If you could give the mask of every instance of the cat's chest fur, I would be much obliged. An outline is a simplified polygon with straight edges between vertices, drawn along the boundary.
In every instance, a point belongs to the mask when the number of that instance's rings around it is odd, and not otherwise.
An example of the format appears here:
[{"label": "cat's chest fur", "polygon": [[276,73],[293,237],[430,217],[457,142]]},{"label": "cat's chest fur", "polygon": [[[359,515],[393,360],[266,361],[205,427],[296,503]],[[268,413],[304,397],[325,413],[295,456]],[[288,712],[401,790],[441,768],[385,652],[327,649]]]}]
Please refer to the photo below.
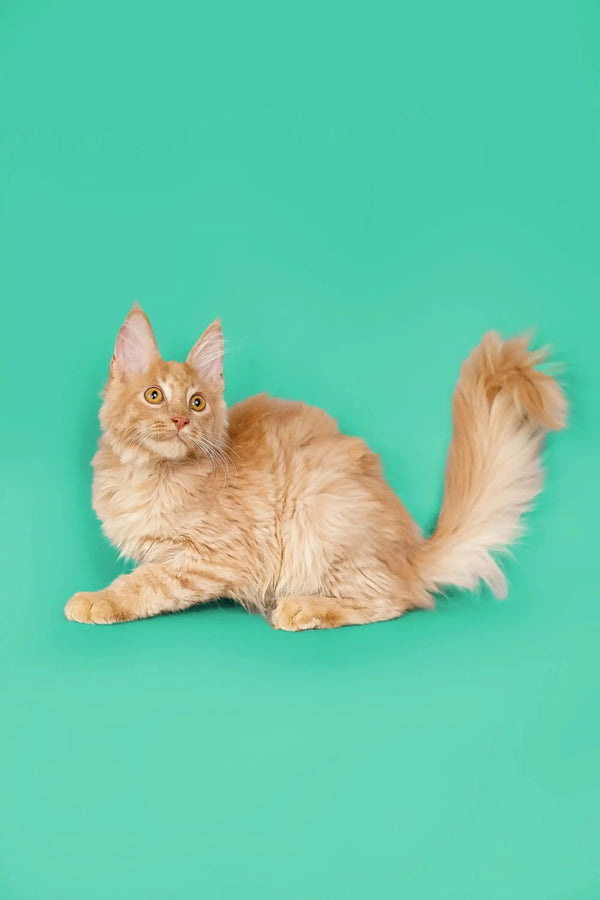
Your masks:
[{"label": "cat's chest fur", "polygon": [[125,556],[138,562],[157,558],[186,539],[190,532],[193,505],[193,531],[196,533],[206,527],[210,518],[209,510],[204,510],[201,498],[196,496],[188,473],[171,472],[165,467],[147,467],[121,461],[102,446],[94,458],[93,507],[102,522],[104,532]]}]

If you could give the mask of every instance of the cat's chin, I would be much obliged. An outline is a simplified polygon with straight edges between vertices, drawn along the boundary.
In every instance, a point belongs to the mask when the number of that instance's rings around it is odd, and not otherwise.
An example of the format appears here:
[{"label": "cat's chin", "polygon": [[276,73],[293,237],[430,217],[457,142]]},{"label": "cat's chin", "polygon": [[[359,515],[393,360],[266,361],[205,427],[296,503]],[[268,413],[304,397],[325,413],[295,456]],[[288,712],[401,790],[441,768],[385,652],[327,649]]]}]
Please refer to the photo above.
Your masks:
[{"label": "cat's chin", "polygon": [[173,460],[184,459],[189,455],[190,449],[182,439],[175,437],[175,438],[161,441],[148,439],[145,442],[147,449],[163,459]]}]

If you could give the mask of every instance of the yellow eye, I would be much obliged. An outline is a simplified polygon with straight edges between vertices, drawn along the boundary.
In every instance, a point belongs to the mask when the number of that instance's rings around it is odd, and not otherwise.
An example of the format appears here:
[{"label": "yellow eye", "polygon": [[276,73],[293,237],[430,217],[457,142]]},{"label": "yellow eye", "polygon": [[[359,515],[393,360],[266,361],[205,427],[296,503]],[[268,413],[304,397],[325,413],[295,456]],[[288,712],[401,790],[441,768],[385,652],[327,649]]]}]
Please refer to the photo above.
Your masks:
[{"label": "yellow eye", "polygon": [[146,401],[152,404],[158,404],[163,401],[164,397],[162,390],[158,387],[149,387],[144,394]]},{"label": "yellow eye", "polygon": [[190,406],[193,410],[198,411],[202,411],[206,406],[206,402],[203,396],[199,393],[195,393],[190,400]]}]

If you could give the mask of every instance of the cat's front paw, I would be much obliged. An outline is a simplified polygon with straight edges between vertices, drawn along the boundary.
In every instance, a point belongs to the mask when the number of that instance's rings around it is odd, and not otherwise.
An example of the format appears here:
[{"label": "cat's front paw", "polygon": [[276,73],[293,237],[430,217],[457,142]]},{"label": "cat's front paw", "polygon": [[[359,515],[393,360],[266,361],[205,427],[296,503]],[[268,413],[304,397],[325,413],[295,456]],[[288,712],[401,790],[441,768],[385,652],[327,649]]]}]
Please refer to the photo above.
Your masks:
[{"label": "cat's front paw", "polygon": [[69,600],[65,607],[65,616],[72,621],[89,624],[110,624],[125,621],[129,618],[110,596],[109,591],[100,591],[96,592],[78,592]]}]

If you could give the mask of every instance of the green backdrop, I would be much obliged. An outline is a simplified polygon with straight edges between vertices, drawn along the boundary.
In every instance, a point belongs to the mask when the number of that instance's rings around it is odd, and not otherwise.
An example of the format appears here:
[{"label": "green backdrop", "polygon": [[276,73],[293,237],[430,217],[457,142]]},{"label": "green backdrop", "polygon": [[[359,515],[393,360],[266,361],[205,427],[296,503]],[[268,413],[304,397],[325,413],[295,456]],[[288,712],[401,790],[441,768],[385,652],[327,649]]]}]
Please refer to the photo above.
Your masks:
[{"label": "green backdrop", "polygon": [[[0,900],[185,900],[189,898],[519,900],[598,898],[600,653],[597,562],[600,278],[600,6],[590,2],[307,2],[118,2],[114,0],[4,0],[0,14],[2,334],[2,551]],[[63,604],[75,590],[101,588],[123,570],[90,509],[91,459],[97,438],[99,398],[116,333],[134,298],[148,310],[164,355],[180,359],[212,318],[221,314],[227,341],[226,376],[229,403],[260,390],[321,405],[381,453],[388,477],[424,530],[436,521],[450,429],[450,398],[460,362],[489,327],[510,334],[532,326],[563,362],[572,409],[569,431],[548,442],[546,489],[511,560],[509,600],[503,605],[484,592],[441,600],[436,611],[375,626],[299,634],[276,633],[263,621],[227,604],[110,628],[78,626],[63,619]]]}]

